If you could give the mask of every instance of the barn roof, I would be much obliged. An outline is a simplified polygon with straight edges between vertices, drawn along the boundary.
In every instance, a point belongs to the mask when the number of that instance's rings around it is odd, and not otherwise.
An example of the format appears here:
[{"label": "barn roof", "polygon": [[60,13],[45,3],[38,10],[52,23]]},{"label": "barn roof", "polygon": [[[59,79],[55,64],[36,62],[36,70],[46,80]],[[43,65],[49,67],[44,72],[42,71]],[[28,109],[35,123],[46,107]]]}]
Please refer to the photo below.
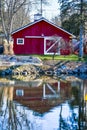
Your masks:
[{"label": "barn roof", "polygon": [[42,18],[36,21],[30,23],[26,25],[15,30],[11,33],[12,35],[28,27],[40,22],[40,21],[44,21],[50,24],[64,32],[68,34],[73,37],[75,37],[75,35],[74,35],[71,33],[70,33],[57,25],[42,17]]}]

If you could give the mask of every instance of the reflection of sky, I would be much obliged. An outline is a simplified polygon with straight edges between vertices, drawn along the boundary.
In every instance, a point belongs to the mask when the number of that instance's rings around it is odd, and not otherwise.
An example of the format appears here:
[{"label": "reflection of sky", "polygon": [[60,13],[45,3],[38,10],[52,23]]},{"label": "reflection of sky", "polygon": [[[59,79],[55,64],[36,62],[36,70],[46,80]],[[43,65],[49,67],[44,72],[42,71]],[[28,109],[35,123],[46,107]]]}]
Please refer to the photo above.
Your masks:
[{"label": "reflection of sky", "polygon": [[[60,121],[60,116],[61,106],[60,106],[53,108],[50,112],[44,115],[44,118],[47,123],[48,124],[44,126],[47,126],[42,130],[58,130],[60,124],[58,123],[60,123],[59,119]],[[61,115],[64,120],[68,121],[69,124],[71,122],[67,120],[70,118],[68,117],[72,116],[72,114],[68,104],[66,103],[62,105],[62,114]],[[78,109],[74,110],[75,114],[78,115],[78,110],[76,110]]]},{"label": "reflection of sky", "polygon": [[[44,115],[44,119],[47,123],[46,127],[44,128],[44,130],[57,130],[58,127],[59,127],[59,116],[60,116],[60,107],[54,108],[51,111]],[[44,126],[45,126],[45,125]]]},{"label": "reflection of sky", "polygon": [[[24,114],[24,118],[25,116],[27,120],[28,118],[28,122],[30,122],[29,126],[30,128],[30,130],[57,130],[59,129],[60,121],[59,123],[60,117],[61,106],[59,106],[55,107],[48,112],[43,114],[44,115],[41,115],[38,113],[33,112],[35,111],[29,110],[21,106],[21,110],[19,106],[18,108],[17,106],[18,112],[17,116],[18,114],[20,118],[20,121],[23,123],[21,124],[25,124],[22,122],[25,121],[21,119],[22,116],[19,115]],[[62,104],[62,113],[61,115],[64,120],[67,121],[68,124],[70,124],[70,120],[68,119],[72,118],[72,111],[70,109],[68,104],[67,103],[63,103],[65,104]],[[78,109],[74,109],[74,113],[78,116]],[[22,126],[24,127],[22,128],[26,128],[26,130],[27,130],[26,124]],[[20,114],[19,112],[20,110]]]},{"label": "reflection of sky", "polygon": [[[52,108],[52,109],[49,110],[51,111],[46,112],[43,114],[39,114],[39,113],[32,110],[28,110],[30,109],[28,108],[16,103],[14,105],[13,103],[16,114],[17,119],[16,121],[18,129],[14,129],[17,130],[23,130],[21,129],[26,130],[59,130],[60,124],[60,112],[61,112],[61,116],[65,122],[69,125],[71,129],[69,130],[72,130],[72,125],[74,126],[76,125],[77,127],[78,123],[77,125],[73,119],[73,116],[72,116],[74,112],[74,116],[75,114],[77,118],[78,116],[78,108],[74,108],[72,112],[72,110],[69,105],[67,101],[66,103],[61,104],[61,106],[57,106]],[[12,111],[12,108],[10,109],[7,107],[6,108],[6,103],[4,106],[3,112],[4,111],[2,115],[0,115],[0,130],[2,130],[2,126],[3,128],[3,130],[10,130],[7,128],[9,128],[8,126],[9,112],[13,112]],[[10,113],[12,117],[13,119],[13,113]],[[4,97],[4,104],[6,99]],[[21,128],[20,126],[21,123]],[[11,111],[9,111],[9,110],[11,110]],[[60,111],[62,110],[62,112]]]}]

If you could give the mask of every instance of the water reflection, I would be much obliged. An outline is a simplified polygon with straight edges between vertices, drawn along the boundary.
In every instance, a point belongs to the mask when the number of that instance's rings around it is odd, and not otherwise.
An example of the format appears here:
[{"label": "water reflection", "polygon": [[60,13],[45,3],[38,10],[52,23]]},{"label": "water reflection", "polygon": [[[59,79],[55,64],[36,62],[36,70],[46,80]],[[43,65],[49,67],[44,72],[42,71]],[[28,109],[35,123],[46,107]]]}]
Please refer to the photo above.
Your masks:
[{"label": "water reflection", "polygon": [[22,81],[6,80],[5,78],[3,83],[3,79],[1,79],[0,86],[0,130],[86,130],[87,128],[87,80],[68,81],[61,81],[57,79],[57,80],[52,79],[47,81],[44,81],[41,79],[36,80],[27,82]]}]

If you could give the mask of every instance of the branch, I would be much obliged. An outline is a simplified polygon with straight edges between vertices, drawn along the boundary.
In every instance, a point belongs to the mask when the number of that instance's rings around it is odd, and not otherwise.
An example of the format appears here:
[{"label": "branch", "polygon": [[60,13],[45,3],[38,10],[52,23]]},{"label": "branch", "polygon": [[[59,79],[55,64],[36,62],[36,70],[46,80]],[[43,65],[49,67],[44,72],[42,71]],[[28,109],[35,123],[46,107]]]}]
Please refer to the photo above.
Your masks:
[{"label": "branch", "polygon": [[13,14],[15,14],[26,2],[26,0],[24,0],[18,7],[16,0],[15,1],[13,7]]}]

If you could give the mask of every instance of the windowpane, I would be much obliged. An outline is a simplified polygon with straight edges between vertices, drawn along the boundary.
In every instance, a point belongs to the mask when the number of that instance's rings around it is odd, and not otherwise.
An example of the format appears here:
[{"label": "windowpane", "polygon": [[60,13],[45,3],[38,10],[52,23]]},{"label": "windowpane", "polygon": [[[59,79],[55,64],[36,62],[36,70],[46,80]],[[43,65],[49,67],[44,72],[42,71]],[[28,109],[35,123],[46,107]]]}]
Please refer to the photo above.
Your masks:
[{"label": "windowpane", "polygon": [[24,94],[24,90],[20,89],[19,89],[17,90],[16,91],[16,96],[23,96]]},{"label": "windowpane", "polygon": [[17,38],[17,44],[22,44],[23,46],[24,42],[24,38]]}]

